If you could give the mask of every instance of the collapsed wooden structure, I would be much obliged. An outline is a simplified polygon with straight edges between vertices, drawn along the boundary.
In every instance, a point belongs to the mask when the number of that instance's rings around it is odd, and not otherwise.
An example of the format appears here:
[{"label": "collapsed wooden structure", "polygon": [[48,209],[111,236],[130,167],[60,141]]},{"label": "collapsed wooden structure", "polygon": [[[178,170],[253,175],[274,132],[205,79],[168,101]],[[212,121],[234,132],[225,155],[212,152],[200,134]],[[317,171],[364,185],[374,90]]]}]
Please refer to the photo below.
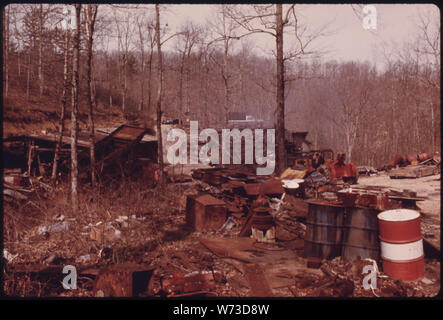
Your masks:
[{"label": "collapsed wooden structure", "polygon": [[[96,171],[99,176],[106,174],[119,174],[124,175],[128,174],[128,170],[132,170],[136,163],[157,162],[157,139],[152,129],[126,125],[122,125],[115,129],[107,130],[97,130],[94,136]],[[30,176],[35,175],[42,176],[49,175],[51,171],[58,139],[58,135],[49,133],[41,133],[10,137],[3,140],[10,144],[5,153],[5,168],[20,168]],[[90,148],[89,133],[80,131],[77,140],[79,171],[82,179],[85,175],[89,171],[90,159]],[[70,148],[71,138],[66,133],[62,138],[59,156],[59,167],[61,173],[69,173],[71,149]]]}]

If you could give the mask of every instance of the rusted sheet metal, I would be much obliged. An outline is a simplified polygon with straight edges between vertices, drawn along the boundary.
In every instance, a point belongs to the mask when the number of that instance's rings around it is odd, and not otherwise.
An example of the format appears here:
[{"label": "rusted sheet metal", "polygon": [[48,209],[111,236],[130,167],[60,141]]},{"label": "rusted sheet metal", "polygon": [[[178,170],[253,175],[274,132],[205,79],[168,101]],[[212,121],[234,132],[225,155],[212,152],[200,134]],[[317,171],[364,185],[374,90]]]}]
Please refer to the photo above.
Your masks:
[{"label": "rusted sheet metal", "polygon": [[243,187],[247,195],[251,196],[255,196],[259,195],[260,191],[260,187],[261,183],[253,183],[249,184],[245,184]]},{"label": "rusted sheet metal", "polygon": [[127,140],[134,141],[143,136],[147,131],[146,129],[142,128],[124,125],[120,127],[112,134],[114,138]]},{"label": "rusted sheet metal", "polygon": [[163,290],[167,292],[171,296],[175,296],[185,294],[200,292],[205,292],[214,290],[216,285],[215,282],[217,279],[221,279],[221,274],[217,271],[197,271],[185,275],[181,274],[174,274],[172,278],[168,279],[162,280],[162,286]]},{"label": "rusted sheet metal", "polygon": [[340,164],[337,159],[336,161],[332,162],[329,166],[331,169],[331,177],[334,178],[343,178],[356,177],[357,175],[357,170],[356,165],[352,163]]},{"label": "rusted sheet metal", "polygon": [[[33,140],[37,140],[51,142],[55,143],[59,140],[58,134],[48,133],[44,134],[30,134],[24,137],[24,139]],[[89,133],[81,130],[78,134],[78,138],[77,145],[80,147],[90,147],[89,137]],[[95,132],[94,139],[96,144],[100,142],[107,137],[107,135],[99,132]],[[69,133],[65,133],[62,137],[62,143],[70,145],[71,141],[71,137],[67,135]]]},{"label": "rusted sheet metal", "polygon": [[262,184],[260,192],[263,194],[269,195],[278,194],[282,194],[285,192],[283,188],[281,180],[273,179],[269,179]]},{"label": "rusted sheet metal", "polygon": [[209,184],[214,185],[219,185],[227,181],[227,178],[223,176],[221,172],[208,172],[203,175],[203,181]]},{"label": "rusted sheet metal", "polygon": [[265,276],[261,267],[257,264],[244,264],[243,269],[251,291],[251,296],[256,297],[272,297],[273,295],[272,291]]},{"label": "rusted sheet metal", "polygon": [[255,183],[245,184],[243,187],[245,191],[248,196],[256,196],[260,194],[265,195],[275,195],[282,194],[285,192],[283,188],[282,183],[280,180],[274,179],[270,179],[262,183]]},{"label": "rusted sheet metal", "polygon": [[258,259],[257,252],[264,252],[255,246],[256,241],[251,238],[212,238],[200,239],[199,242],[216,255],[223,258],[232,258],[246,263],[250,263]]},{"label": "rusted sheet metal", "polygon": [[188,196],[186,206],[186,220],[188,227],[196,231],[213,230],[217,230],[225,223],[227,214],[227,208],[225,202],[222,201],[210,195],[204,195],[200,196]]},{"label": "rusted sheet metal", "polygon": [[358,206],[367,207],[376,207],[377,203],[377,194],[360,194],[357,199],[356,203]]},{"label": "rusted sheet metal", "polygon": [[213,206],[220,205],[225,205],[225,202],[214,197],[208,194],[204,194],[206,195],[202,195],[195,198],[196,202],[197,202],[203,205],[208,206],[215,205]]},{"label": "rusted sheet metal", "polygon": [[146,292],[151,278],[153,274],[154,269],[147,269],[145,266],[129,263],[117,265],[103,268],[98,275],[94,285],[94,292],[96,296],[113,297],[135,297]]},{"label": "rusted sheet metal", "polygon": [[350,207],[354,206],[357,199],[359,195],[357,193],[347,192],[337,192],[337,196],[338,200],[342,202],[344,207]]}]

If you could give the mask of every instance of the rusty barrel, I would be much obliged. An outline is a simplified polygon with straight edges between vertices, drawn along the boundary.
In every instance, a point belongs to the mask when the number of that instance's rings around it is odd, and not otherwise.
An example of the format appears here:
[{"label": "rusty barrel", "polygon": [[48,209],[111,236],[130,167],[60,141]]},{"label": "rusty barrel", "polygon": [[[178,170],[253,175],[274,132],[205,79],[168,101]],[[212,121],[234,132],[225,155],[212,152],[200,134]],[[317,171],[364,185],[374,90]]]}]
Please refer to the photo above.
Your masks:
[{"label": "rusty barrel", "polygon": [[252,218],[251,228],[252,236],[258,242],[266,242],[271,243],[275,242],[275,225],[273,217],[269,213],[269,208],[255,208],[254,211],[255,214]]},{"label": "rusty barrel", "polygon": [[420,226],[420,215],[417,211],[408,209],[395,209],[382,212],[378,215],[379,225],[381,256],[383,263],[383,271],[392,278],[405,281],[414,281],[418,280],[424,276],[424,257],[423,244]]},{"label": "rusty barrel", "polygon": [[304,251],[305,257],[313,257],[330,259],[341,255],[342,245],[342,230],[344,214],[344,207],[342,206],[333,204],[323,200],[312,200],[307,201],[309,206],[306,224],[307,226],[304,244]]},{"label": "rusty barrel", "polygon": [[343,259],[352,261],[357,259],[359,257],[363,259],[369,258],[377,260],[379,256],[378,222],[377,217],[379,211],[374,209],[361,207],[349,207],[347,210],[343,227],[343,242],[342,255]]}]

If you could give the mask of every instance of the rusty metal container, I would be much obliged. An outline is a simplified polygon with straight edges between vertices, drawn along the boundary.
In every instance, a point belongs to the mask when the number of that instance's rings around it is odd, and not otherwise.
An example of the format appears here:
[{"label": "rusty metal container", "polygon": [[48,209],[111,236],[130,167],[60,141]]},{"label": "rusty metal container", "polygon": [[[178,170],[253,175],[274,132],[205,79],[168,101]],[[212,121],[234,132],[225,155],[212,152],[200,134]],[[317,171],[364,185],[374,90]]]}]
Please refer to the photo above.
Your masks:
[{"label": "rusty metal container", "polygon": [[284,189],[286,194],[292,195],[296,197],[304,198],[305,196],[305,192],[304,179],[300,179],[296,178],[298,179],[292,179],[282,180],[283,185],[283,189]]},{"label": "rusty metal container", "polygon": [[214,197],[208,194],[197,196],[192,195],[187,197],[186,210],[186,220],[187,226],[193,230],[200,231],[218,230],[225,223],[227,216],[227,208],[225,202]]},{"label": "rusty metal container", "polygon": [[379,224],[380,240],[391,243],[401,244],[420,240],[422,238],[420,226],[420,215],[417,211],[409,209],[395,209],[381,212],[378,216]]},{"label": "rusty metal container", "polygon": [[323,200],[310,200],[308,202],[309,208],[306,222],[307,228],[304,242],[305,244],[304,251],[305,257],[314,257],[330,259],[341,255],[342,247],[342,229],[345,210],[343,206],[333,204]]},{"label": "rusty metal container", "polygon": [[343,242],[342,255],[343,259],[352,261],[357,259],[359,257],[363,259],[369,258],[377,260],[379,256],[378,222],[377,218],[378,210],[360,207],[348,207],[343,227]]},{"label": "rusty metal container", "polygon": [[150,281],[154,272],[154,269],[148,269],[144,266],[131,263],[125,263],[117,265],[108,266],[100,270],[95,281],[93,290],[94,290],[96,297],[136,297],[146,292],[148,289]]},{"label": "rusty metal container", "polygon": [[354,206],[357,199],[359,195],[357,193],[340,191],[338,193],[337,191],[337,196],[338,200],[342,202],[344,207],[350,207]]},{"label": "rusty metal container", "polygon": [[420,215],[418,211],[407,209],[395,209],[382,212],[378,215],[380,236],[380,240],[381,256],[383,264],[383,271],[392,278],[405,281],[414,281],[418,280],[424,276],[424,253],[420,225]]},{"label": "rusty metal container", "polygon": [[273,217],[269,213],[269,208],[263,208],[254,208],[254,216],[252,217],[251,228],[252,236],[257,242],[274,243],[275,241],[275,223]]}]

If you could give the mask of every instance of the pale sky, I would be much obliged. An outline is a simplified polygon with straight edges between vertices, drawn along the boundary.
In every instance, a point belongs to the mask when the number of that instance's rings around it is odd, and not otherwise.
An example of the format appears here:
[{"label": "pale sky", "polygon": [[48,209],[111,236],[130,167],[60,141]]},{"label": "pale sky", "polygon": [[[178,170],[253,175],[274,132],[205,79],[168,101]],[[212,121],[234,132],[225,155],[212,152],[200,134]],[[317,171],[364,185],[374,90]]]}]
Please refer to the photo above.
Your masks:
[{"label": "pale sky", "polygon": [[[382,4],[374,4],[377,11],[377,29],[369,31],[363,28],[362,23],[352,9],[351,5],[310,4],[308,5],[296,5],[296,11],[300,22],[307,25],[309,29],[316,29],[329,22],[328,29],[334,34],[323,37],[318,43],[321,47],[330,52],[324,56],[324,60],[335,59],[341,61],[347,61],[351,60],[372,62],[378,65],[383,64],[384,59],[381,52],[383,44],[395,45],[393,43],[402,43],[408,40],[417,32],[416,23],[419,13],[429,11],[439,19],[439,10],[437,6],[426,4],[396,4],[392,5]],[[163,18],[173,30],[187,20],[197,23],[204,24],[206,20],[210,18],[217,5],[195,5],[182,4],[178,5],[171,5],[169,12]],[[268,51],[275,48],[275,41],[273,37],[266,35],[261,35],[251,39],[257,53],[261,53],[264,49]]]}]

